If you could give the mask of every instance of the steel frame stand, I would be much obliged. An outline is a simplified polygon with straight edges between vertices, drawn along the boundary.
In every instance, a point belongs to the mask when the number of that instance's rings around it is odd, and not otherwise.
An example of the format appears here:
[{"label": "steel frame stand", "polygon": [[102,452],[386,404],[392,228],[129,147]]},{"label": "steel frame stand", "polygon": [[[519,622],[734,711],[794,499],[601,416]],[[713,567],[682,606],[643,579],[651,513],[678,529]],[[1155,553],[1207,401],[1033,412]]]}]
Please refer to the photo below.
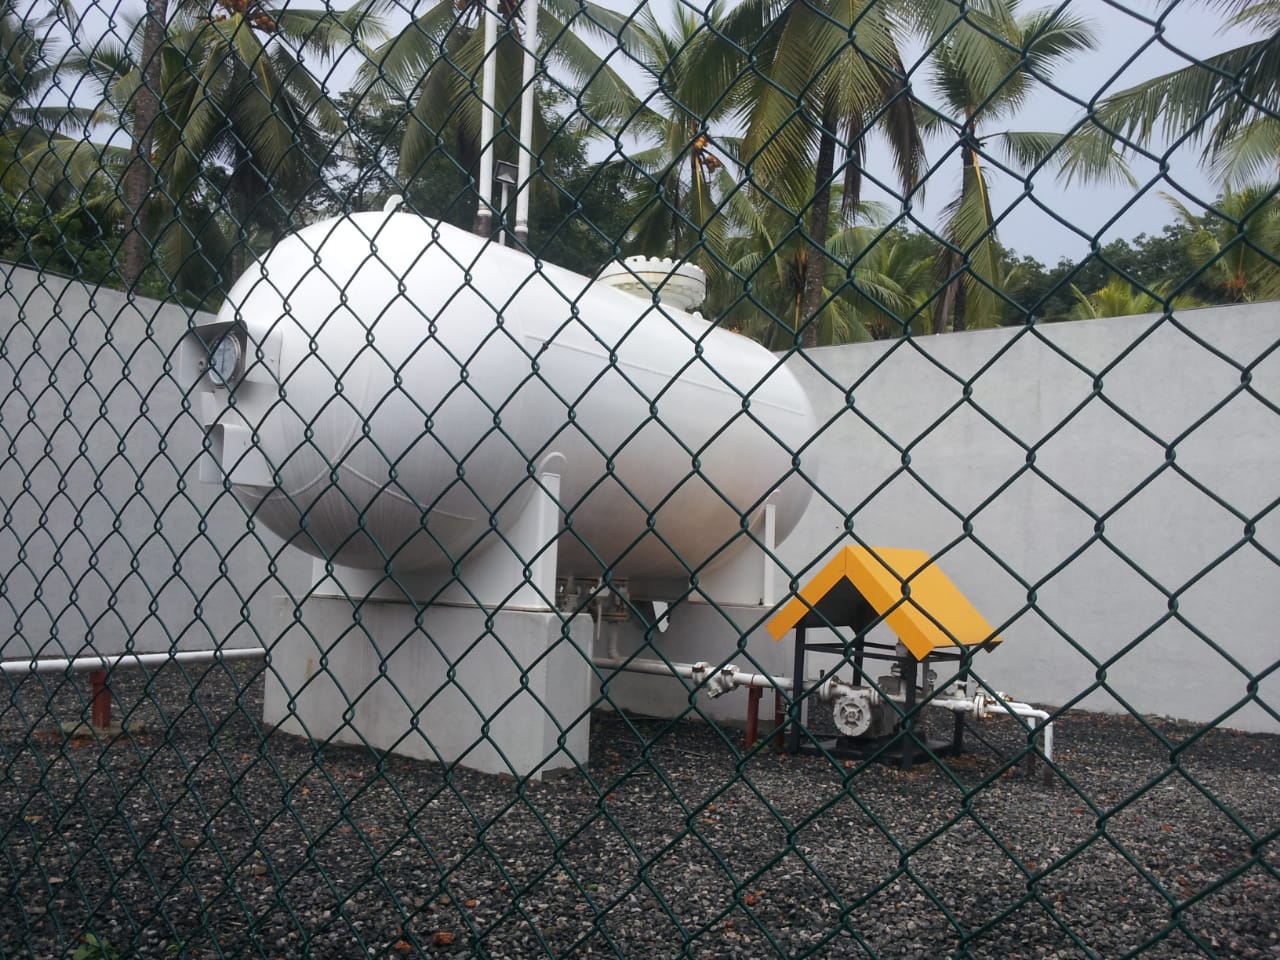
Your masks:
[{"label": "steel frame stand", "polygon": [[[788,714],[788,751],[794,755],[823,753],[840,758],[863,759],[874,755],[886,763],[897,760],[903,771],[911,770],[917,755],[927,755],[926,750],[938,755],[958,755],[963,749],[964,718],[956,713],[950,740],[930,740],[922,744],[914,731],[916,717],[913,713],[917,702],[917,689],[922,669],[927,670],[930,660],[959,659],[959,654],[936,653],[922,661],[900,653],[898,646],[871,643],[859,635],[852,643],[852,664],[854,668],[854,685],[861,686],[868,675],[863,670],[867,660],[897,662],[905,689],[904,711],[907,715],[898,728],[889,736],[856,738],[841,736],[818,743],[802,738],[803,727],[802,716],[804,700],[815,692],[818,684],[805,688],[804,682],[808,652],[848,655],[850,644],[829,642],[811,643],[806,640],[806,627],[802,624],[795,628],[793,675],[796,687],[792,692]],[[964,670],[961,680],[968,675]]]}]

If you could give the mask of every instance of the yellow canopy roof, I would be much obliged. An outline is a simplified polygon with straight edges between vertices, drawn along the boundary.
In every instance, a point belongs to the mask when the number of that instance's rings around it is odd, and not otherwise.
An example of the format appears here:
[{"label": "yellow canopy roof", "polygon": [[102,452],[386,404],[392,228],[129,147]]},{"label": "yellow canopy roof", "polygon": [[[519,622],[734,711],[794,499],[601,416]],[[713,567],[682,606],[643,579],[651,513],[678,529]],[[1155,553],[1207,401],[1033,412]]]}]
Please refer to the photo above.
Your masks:
[{"label": "yellow canopy roof", "polygon": [[847,546],[828,562],[766,625],[774,640],[780,640],[808,616],[808,625],[853,626],[863,630],[880,615],[918,661],[940,648],[1000,643],[989,623],[924,551],[906,549]]}]

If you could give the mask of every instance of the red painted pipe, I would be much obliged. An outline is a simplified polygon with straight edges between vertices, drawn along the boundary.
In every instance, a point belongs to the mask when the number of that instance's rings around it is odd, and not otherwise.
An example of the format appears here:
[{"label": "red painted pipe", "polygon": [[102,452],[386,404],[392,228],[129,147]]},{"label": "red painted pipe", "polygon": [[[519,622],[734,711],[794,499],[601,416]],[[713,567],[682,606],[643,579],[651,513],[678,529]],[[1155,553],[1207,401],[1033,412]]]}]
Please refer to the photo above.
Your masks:
[{"label": "red painted pipe", "polygon": [[750,750],[758,740],[759,707],[762,693],[762,688],[751,686],[748,690],[747,721],[745,740],[745,747]]},{"label": "red painted pipe", "polygon": [[782,694],[781,690],[775,689],[774,694],[774,715],[773,748],[780,752],[784,750],[784,742],[783,727],[785,712],[783,707]]},{"label": "red painted pipe", "polygon": [[97,729],[104,730],[110,726],[111,720],[111,696],[107,684],[108,672],[104,670],[95,670],[90,673],[91,689],[91,723]]}]

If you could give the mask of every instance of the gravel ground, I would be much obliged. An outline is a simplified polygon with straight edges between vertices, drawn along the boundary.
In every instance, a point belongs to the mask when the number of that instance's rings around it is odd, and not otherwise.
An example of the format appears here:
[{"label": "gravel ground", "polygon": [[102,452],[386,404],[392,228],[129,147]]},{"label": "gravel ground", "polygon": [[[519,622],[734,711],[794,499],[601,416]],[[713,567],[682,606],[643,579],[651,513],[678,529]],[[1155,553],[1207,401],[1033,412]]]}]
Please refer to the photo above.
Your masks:
[{"label": "gravel ground", "polygon": [[[118,708],[147,729],[109,744],[63,737],[56,723],[86,713],[84,678],[29,678],[9,688],[0,708],[0,957],[560,957],[1118,957],[1132,952],[1151,957],[1280,958],[1280,883],[1275,872],[1280,817],[1280,738],[1152,722],[1167,743],[1132,719],[1072,712],[1056,724],[1059,767],[1047,783],[979,749],[943,769],[927,763],[908,773],[882,766],[761,751],[744,756],[740,734],[700,723],[593,717],[590,769],[537,784],[347,748],[324,748],[259,729],[262,682],[253,665],[120,673],[112,680]],[[1026,738],[1008,719],[984,722],[980,732],[1004,751]],[[86,933],[110,948],[89,952]]]}]

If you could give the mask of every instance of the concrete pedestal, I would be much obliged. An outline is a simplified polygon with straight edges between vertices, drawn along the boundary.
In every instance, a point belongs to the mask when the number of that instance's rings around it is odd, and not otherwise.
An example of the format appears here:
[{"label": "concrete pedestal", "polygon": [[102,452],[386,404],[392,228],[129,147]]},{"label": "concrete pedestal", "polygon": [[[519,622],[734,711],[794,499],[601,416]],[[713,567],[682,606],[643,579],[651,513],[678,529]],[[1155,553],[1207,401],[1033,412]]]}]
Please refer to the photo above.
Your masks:
[{"label": "concrete pedestal", "polygon": [[591,689],[590,651],[592,628],[589,616],[566,619],[554,611],[488,610],[482,608],[433,605],[419,616],[413,605],[401,602],[318,597],[306,600],[297,619],[291,602],[280,599],[276,605],[277,641],[271,647],[264,703],[264,722],[285,732],[322,741],[365,745],[411,757],[461,765],[485,772],[537,777],[587,762]]}]

